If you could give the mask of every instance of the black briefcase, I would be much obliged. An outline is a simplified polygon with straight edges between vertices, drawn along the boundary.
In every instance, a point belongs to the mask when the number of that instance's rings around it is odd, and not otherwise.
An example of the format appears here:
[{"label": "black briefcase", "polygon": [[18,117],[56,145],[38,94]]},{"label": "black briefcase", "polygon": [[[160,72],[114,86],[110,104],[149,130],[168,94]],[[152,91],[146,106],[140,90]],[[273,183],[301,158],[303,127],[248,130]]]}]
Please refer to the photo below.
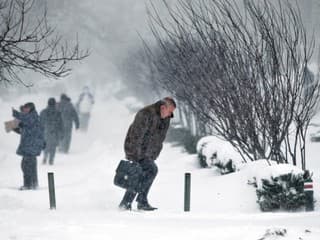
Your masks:
[{"label": "black briefcase", "polygon": [[141,166],[136,161],[121,160],[116,170],[116,173],[114,179],[114,184],[122,188],[136,192],[139,192],[141,189],[141,182],[143,174],[143,172]]}]

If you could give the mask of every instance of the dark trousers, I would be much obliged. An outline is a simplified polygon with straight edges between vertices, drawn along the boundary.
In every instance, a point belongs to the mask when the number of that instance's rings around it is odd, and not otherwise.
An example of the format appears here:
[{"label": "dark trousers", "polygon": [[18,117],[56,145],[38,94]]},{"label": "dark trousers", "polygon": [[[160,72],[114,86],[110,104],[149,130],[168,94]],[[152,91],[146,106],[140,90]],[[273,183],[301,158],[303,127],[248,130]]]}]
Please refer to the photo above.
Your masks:
[{"label": "dark trousers", "polygon": [[90,113],[80,113],[79,116],[80,126],[80,130],[85,131],[89,130],[88,129],[90,117]]},{"label": "dark trousers", "polygon": [[141,190],[139,193],[134,192],[127,190],[125,193],[121,203],[124,204],[132,203],[137,194],[138,194],[137,198],[137,202],[143,204],[148,203],[148,194],[152,184],[158,172],[158,168],[154,161],[146,160],[139,162],[142,168],[143,172],[143,176]]},{"label": "dark trousers", "polygon": [[56,152],[56,148],[55,146],[53,147],[48,147],[44,150],[44,154],[43,163],[46,163],[49,156],[49,164],[51,165],[53,164]]},{"label": "dark trousers", "polygon": [[21,167],[23,172],[23,179],[24,181],[23,186],[27,188],[37,188],[38,186],[37,164],[37,160],[35,156],[24,156],[21,163]]},{"label": "dark trousers", "polygon": [[69,151],[71,141],[72,131],[72,127],[71,129],[67,129],[64,133],[63,137],[59,144],[59,150],[64,153],[68,153]]}]

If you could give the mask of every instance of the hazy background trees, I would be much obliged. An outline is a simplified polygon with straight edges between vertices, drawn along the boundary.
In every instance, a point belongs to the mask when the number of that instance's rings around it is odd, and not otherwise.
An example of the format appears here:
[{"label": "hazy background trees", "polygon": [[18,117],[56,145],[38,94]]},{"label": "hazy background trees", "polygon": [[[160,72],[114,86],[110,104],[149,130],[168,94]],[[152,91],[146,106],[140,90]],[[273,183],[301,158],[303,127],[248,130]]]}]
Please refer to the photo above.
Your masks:
[{"label": "hazy background trees", "polygon": [[[69,66],[73,68],[73,74],[67,77],[65,81],[47,81],[46,77],[25,73],[19,77],[28,84],[41,78],[41,82],[32,88],[25,89],[20,87],[18,93],[25,91],[34,91],[49,87],[57,92],[66,91],[70,89],[80,89],[85,85],[96,87],[104,86],[112,82],[112,88],[119,91],[118,97],[122,98],[130,95],[137,96],[139,100],[149,103],[168,93],[152,81],[153,72],[144,63],[151,64],[140,54],[145,51],[141,45],[141,38],[153,46],[153,50],[157,49],[156,44],[148,26],[146,4],[150,7],[150,2],[125,0],[120,1],[114,0],[95,0],[91,1],[81,0],[61,0],[49,1],[35,0],[33,9],[29,16],[35,19],[43,14],[43,7],[47,5],[47,15],[48,23],[65,39],[71,43],[77,38],[82,46],[90,50],[91,55],[85,62],[73,63]],[[314,31],[316,44],[319,36],[320,3],[316,0],[298,1],[302,16],[302,20],[306,27],[309,40]],[[192,111],[192,105],[183,103],[180,99],[179,103],[178,116],[183,124],[195,134],[201,135],[207,133],[210,129],[202,123],[203,117],[197,112]],[[166,20],[169,14],[161,0],[151,1],[161,16]],[[295,118],[297,123],[309,115],[299,110]],[[317,58],[311,58],[310,70],[315,74]],[[1,88],[1,96],[10,95],[13,88]],[[193,48],[206,49],[198,38]],[[274,146],[278,145],[281,138],[275,137],[272,141]],[[197,59],[191,59],[191,55],[187,57],[192,60],[194,68],[196,68]],[[166,1],[170,7],[175,5],[177,1]],[[305,137],[305,131],[299,130],[301,134],[302,141]],[[290,127],[291,131],[298,129],[306,129],[304,125],[302,128]],[[281,155],[275,150],[274,154],[281,160]],[[194,69],[186,69],[183,71],[191,73]],[[252,59],[241,59],[250,63]],[[257,149],[255,153],[258,157],[260,153]],[[238,8],[243,12],[241,3]],[[250,70],[243,68],[244,73]],[[230,82],[229,89],[234,83]],[[271,0],[274,4],[278,0]],[[247,101],[249,97],[240,101]],[[215,91],[208,88],[204,90]],[[261,147],[263,141],[259,140]],[[293,145],[292,152],[296,150]],[[210,64],[205,68],[210,69]],[[293,4],[296,0],[290,0]],[[242,121],[248,121],[244,117]],[[297,147],[296,152],[301,150]],[[299,74],[303,73],[301,68]],[[240,3],[244,1],[234,1]]]},{"label": "hazy background trees", "polygon": [[[307,32],[300,14],[299,7],[290,4],[290,1],[252,1],[246,0],[242,2],[236,1],[203,1],[194,2],[190,1],[178,1],[176,7],[163,1],[170,17],[164,17],[159,13],[156,5],[150,4],[150,19],[151,29],[157,44],[145,43],[146,51],[149,58],[148,65],[152,67],[148,74],[154,74],[149,80],[155,80],[158,85],[175,95],[182,105],[192,109],[192,119],[204,126],[204,130],[220,136],[230,142],[242,155],[245,160],[254,160],[264,158],[297,164],[297,158],[301,160],[301,166],[305,169],[305,145],[307,129],[316,110],[319,97],[319,79],[311,76],[308,66],[315,60],[315,40],[312,34]],[[306,82],[310,83],[308,88]]]}]

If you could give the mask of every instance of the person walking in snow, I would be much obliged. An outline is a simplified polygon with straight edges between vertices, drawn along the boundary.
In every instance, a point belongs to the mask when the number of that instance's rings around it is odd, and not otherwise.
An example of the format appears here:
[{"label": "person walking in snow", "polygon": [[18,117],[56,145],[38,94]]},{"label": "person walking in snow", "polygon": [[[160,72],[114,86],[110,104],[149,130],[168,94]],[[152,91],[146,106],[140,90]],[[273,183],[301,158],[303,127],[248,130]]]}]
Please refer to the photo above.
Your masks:
[{"label": "person walking in snow", "polygon": [[24,190],[35,189],[38,187],[37,166],[37,157],[45,147],[44,132],[40,122],[40,119],[35,107],[34,103],[30,102],[25,104],[22,108],[22,113],[12,108],[12,115],[19,121],[19,132],[21,136],[19,145],[16,153],[22,157],[21,167],[23,172],[23,185],[19,190]]},{"label": "person walking in snow", "polygon": [[46,143],[46,146],[44,150],[43,164],[47,164],[47,159],[49,156],[49,164],[53,166],[56,150],[56,148],[59,142],[59,139],[61,139],[63,135],[63,125],[61,113],[57,110],[56,105],[56,100],[53,98],[49,98],[47,108],[41,111],[40,116],[40,120],[42,125],[44,129],[44,135]]},{"label": "person walking in snow", "polygon": [[79,130],[79,118],[77,113],[72,103],[71,104],[71,99],[65,94],[61,94],[60,101],[60,102],[57,107],[58,111],[62,112],[61,113],[64,131],[63,132],[63,136],[59,144],[59,150],[64,153],[68,153],[69,151],[71,141],[72,133],[73,121],[75,124],[75,128]]},{"label": "person walking in snow", "polygon": [[128,190],[127,189],[119,206],[120,209],[127,210],[131,210],[131,205],[137,194],[137,209],[142,210],[151,211],[157,209],[157,208],[151,206],[148,201],[148,193],[158,171],[155,161],[159,155],[162,148],[165,137],[170,123],[170,119],[173,118],[173,113],[176,107],[175,101],[169,97],[164,98],[151,105],[145,107],[137,112],[133,122],[129,128],[125,140],[124,147],[126,158],[131,161],[135,161],[139,163],[143,171],[143,176],[141,186],[141,191],[138,193]]},{"label": "person walking in snow", "polygon": [[76,106],[77,112],[78,110],[80,125],[80,130],[87,131],[88,129],[89,122],[90,118],[90,114],[94,103],[94,99],[93,95],[90,91],[88,86],[83,87],[83,91],[80,95],[77,103]]}]

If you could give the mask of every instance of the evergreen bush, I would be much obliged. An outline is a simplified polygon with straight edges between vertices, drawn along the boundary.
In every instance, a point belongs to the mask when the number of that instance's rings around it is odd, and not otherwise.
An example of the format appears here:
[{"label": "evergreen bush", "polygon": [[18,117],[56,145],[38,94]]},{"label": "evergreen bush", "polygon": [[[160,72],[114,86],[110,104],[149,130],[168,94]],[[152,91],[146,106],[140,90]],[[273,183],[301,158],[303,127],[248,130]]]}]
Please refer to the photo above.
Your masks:
[{"label": "evergreen bush", "polygon": [[298,210],[305,205],[304,183],[307,179],[305,178],[311,178],[311,176],[304,174],[297,174],[289,173],[266,179],[261,179],[261,186],[258,188],[256,183],[255,185],[257,188],[256,192],[258,199],[257,201],[262,211],[284,210],[289,211],[293,211]]}]

